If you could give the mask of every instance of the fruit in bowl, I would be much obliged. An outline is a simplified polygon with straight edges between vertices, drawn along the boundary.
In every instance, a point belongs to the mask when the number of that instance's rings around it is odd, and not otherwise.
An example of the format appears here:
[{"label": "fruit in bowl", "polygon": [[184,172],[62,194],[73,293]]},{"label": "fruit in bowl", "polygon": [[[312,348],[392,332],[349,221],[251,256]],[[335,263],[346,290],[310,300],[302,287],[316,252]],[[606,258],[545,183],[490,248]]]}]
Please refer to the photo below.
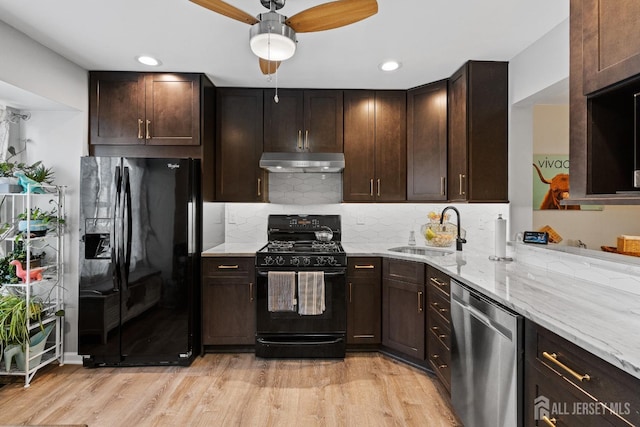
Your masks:
[{"label": "fruit in bowl", "polygon": [[425,239],[426,246],[445,247],[452,246],[456,239],[457,233],[457,229],[456,225],[446,222],[442,224],[438,222],[432,222],[421,226],[421,233]]}]

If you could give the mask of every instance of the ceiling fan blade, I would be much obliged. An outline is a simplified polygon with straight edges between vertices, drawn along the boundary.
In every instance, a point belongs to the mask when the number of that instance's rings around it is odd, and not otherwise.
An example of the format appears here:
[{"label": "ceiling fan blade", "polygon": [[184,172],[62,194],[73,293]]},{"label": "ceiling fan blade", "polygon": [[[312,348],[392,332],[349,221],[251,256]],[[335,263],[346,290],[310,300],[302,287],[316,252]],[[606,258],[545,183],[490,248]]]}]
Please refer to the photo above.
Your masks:
[{"label": "ceiling fan blade", "polygon": [[299,33],[320,31],[332,29],[351,24],[369,17],[378,12],[378,5],[376,0],[338,0],[313,7],[305,10],[287,19],[285,23]]},{"label": "ceiling fan blade", "polygon": [[215,12],[233,19],[252,25],[259,22],[259,20],[253,16],[221,0],[189,0],[194,3]]},{"label": "ceiling fan blade", "polygon": [[281,61],[269,61],[265,59],[261,58],[259,58],[259,63],[262,73],[266,75],[275,73],[281,63]]}]

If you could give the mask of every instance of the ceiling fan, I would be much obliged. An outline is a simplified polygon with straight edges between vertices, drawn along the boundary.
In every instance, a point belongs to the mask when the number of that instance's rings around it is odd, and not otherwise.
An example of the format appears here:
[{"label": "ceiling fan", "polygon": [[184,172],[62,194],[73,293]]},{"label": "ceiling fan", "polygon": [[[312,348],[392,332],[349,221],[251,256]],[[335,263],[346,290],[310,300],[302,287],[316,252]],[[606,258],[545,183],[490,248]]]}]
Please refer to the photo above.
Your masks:
[{"label": "ceiling fan", "polygon": [[260,14],[255,17],[221,0],[189,0],[194,3],[217,13],[250,25],[250,45],[252,50],[259,58],[260,68],[263,74],[273,74],[277,69],[281,62],[292,57],[295,52],[297,42],[296,33],[313,32],[332,29],[348,25],[370,17],[378,12],[377,0],[339,0],[326,3],[304,10],[288,18],[276,12],[284,6],[286,0],[260,0],[261,4],[270,11]]}]

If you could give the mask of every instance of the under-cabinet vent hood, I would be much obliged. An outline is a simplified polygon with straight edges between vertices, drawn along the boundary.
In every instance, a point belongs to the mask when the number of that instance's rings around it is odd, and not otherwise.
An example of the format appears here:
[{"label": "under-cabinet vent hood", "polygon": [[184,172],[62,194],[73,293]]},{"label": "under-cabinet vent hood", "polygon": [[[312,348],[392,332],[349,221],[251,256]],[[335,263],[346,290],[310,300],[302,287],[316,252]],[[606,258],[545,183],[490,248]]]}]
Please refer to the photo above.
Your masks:
[{"label": "under-cabinet vent hood", "polygon": [[343,153],[322,153],[300,152],[293,153],[283,152],[268,152],[262,154],[259,164],[260,167],[266,169],[271,172],[285,172],[290,173],[295,172],[318,173],[340,172],[344,169],[345,161]]}]

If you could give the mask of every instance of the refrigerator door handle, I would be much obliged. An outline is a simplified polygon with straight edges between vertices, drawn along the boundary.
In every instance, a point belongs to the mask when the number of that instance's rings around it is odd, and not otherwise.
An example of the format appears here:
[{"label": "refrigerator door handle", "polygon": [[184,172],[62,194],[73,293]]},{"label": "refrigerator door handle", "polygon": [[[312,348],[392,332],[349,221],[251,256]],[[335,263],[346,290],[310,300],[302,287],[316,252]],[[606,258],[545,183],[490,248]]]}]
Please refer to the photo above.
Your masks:
[{"label": "refrigerator door handle", "polygon": [[126,216],[125,227],[126,225],[126,239],[124,269],[125,278],[127,285],[130,271],[131,252],[132,240],[132,214],[131,191],[129,169],[128,167],[124,167],[124,201],[125,206],[123,212],[123,216]]},{"label": "refrigerator door handle", "polygon": [[119,238],[120,234],[118,229],[121,193],[122,181],[121,170],[120,166],[116,166],[115,171],[114,182],[116,187],[116,191],[114,199],[112,223],[113,242],[111,248],[111,255],[112,265],[114,266],[113,275],[113,279],[114,291],[119,291],[121,287],[121,275],[120,252]]}]

